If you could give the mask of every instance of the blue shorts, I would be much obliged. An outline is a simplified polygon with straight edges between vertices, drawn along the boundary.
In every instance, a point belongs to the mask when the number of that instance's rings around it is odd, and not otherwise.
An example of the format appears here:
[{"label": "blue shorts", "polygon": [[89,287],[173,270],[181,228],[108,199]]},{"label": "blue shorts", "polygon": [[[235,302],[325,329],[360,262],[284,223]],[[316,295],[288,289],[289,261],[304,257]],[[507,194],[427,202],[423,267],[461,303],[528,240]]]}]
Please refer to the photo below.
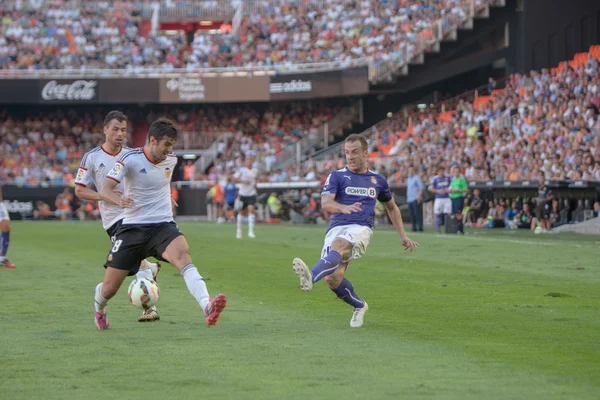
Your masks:
[{"label": "blue shorts", "polygon": [[451,199],[452,203],[452,214],[454,215],[462,213],[462,211],[464,207],[464,197],[460,197]]}]

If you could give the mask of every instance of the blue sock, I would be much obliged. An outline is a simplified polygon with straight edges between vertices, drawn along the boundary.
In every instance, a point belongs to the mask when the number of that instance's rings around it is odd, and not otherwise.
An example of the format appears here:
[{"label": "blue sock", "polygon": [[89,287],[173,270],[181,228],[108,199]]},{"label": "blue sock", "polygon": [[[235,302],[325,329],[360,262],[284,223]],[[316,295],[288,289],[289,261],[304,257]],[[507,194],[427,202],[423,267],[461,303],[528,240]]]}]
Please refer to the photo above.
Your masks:
[{"label": "blue sock", "polygon": [[342,258],[340,254],[336,251],[332,250],[324,257],[319,260],[315,266],[311,270],[314,283],[328,275],[332,274],[340,263]]},{"label": "blue sock", "polygon": [[348,304],[355,308],[360,308],[364,307],[364,301],[358,297],[351,282],[345,278],[344,278],[339,286],[335,289],[331,289],[339,298]]},{"label": "blue sock", "polygon": [[439,232],[441,230],[441,226],[442,216],[440,215],[436,215],[435,218],[437,230]]},{"label": "blue sock", "polygon": [[10,240],[10,232],[2,232],[0,242],[1,242],[0,251],[0,256],[6,256]]}]

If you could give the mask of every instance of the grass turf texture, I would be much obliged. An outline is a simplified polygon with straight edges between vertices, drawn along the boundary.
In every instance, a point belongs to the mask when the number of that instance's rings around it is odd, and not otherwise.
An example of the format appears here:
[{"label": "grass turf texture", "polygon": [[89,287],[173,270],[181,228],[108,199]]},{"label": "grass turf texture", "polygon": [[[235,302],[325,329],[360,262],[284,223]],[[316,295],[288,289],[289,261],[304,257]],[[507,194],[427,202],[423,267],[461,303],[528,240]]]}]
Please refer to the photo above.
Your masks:
[{"label": "grass turf texture", "polygon": [[320,281],[309,294],[301,292],[290,261],[299,255],[311,266],[320,254],[325,227],[258,226],[256,240],[235,241],[235,226],[188,223],[179,224],[190,243],[192,256],[213,295],[221,291],[228,296],[228,306],[216,327],[206,328],[200,309],[174,267],[164,264],[159,280],[162,295],[158,305],[162,320],[156,323],[137,323],[138,311],[125,298],[129,278],[108,307],[111,331],[96,331],[93,321],[93,289],[103,276],[102,264],[111,244],[98,223],[12,223],[10,259],[18,265],[16,270],[0,269],[0,399],[206,398],[265,399],[359,398],[514,399],[596,399],[600,397],[600,345],[599,238],[569,235],[533,236],[529,232],[475,231],[464,237],[423,234],[414,236],[422,245],[416,254],[402,251],[394,231],[377,229],[366,256],[352,264],[347,276],[371,306],[362,329],[350,329],[351,308],[340,301]]}]

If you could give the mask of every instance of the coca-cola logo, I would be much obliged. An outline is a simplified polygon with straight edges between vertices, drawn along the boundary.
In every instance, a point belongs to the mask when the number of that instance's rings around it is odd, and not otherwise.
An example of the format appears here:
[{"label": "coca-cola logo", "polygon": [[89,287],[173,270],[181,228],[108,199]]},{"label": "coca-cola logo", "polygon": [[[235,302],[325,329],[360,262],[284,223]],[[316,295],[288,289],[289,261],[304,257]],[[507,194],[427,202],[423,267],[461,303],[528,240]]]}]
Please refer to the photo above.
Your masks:
[{"label": "coca-cola logo", "polygon": [[45,100],[63,100],[82,101],[91,100],[96,97],[96,87],[98,82],[94,80],[77,80],[71,83],[58,83],[55,79],[46,83],[41,92],[41,97]]}]

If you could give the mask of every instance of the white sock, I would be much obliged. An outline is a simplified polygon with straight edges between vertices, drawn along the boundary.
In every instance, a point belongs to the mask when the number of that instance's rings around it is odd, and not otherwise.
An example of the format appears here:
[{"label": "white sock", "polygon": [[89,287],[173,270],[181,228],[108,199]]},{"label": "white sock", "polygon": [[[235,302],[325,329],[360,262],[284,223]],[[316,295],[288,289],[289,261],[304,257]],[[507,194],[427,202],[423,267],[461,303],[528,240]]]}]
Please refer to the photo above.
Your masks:
[{"label": "white sock", "polygon": [[192,264],[188,264],[187,266],[182,269],[181,274],[184,279],[188,289],[192,295],[196,300],[204,311],[210,300],[208,291],[204,279],[200,275],[196,267]]},{"label": "white sock", "polygon": [[244,216],[240,213],[238,213],[237,218],[237,229],[240,230],[242,229],[243,217]]},{"label": "white sock", "polygon": [[255,214],[254,213],[250,213],[248,217],[249,225],[249,233],[253,233],[254,231]]},{"label": "white sock", "polygon": [[[141,279],[141,278],[145,278],[149,280],[153,280],[153,274],[151,268],[145,265],[142,266],[145,268],[140,267],[139,271],[136,274],[136,278]],[[145,260],[141,263],[144,264]]]},{"label": "white sock", "polygon": [[103,283],[99,283],[96,287],[95,292],[95,311],[103,314],[108,303],[108,300],[104,299],[101,294],[101,290],[103,285]]}]

